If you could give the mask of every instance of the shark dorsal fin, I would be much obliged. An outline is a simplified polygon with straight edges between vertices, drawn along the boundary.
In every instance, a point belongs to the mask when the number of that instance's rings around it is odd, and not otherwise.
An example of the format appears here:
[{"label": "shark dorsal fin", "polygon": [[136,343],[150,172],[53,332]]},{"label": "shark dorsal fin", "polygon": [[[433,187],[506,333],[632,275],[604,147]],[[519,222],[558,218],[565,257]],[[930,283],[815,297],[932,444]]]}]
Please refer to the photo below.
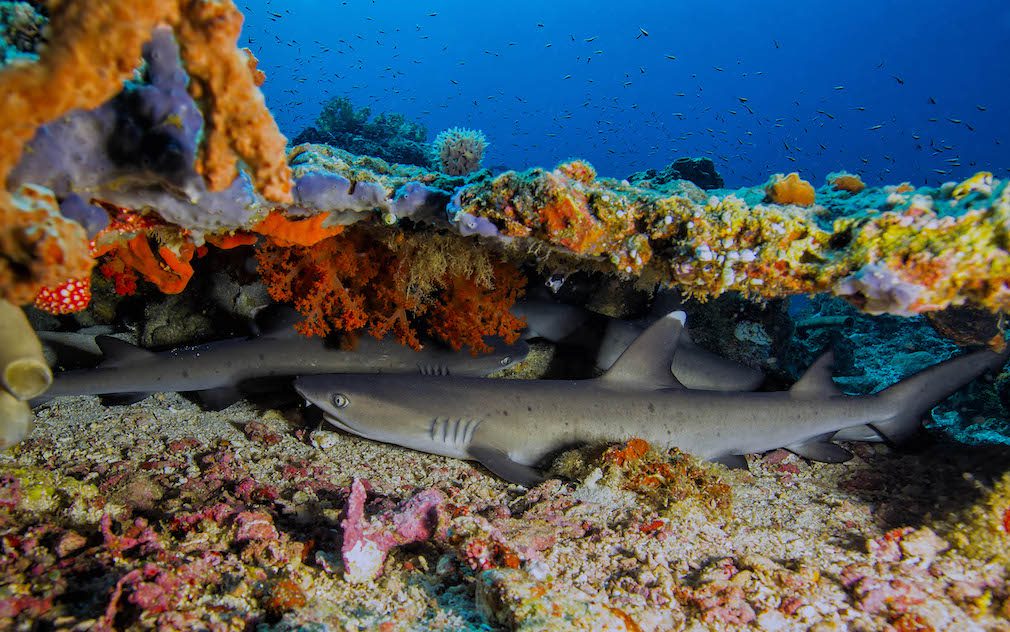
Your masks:
[{"label": "shark dorsal fin", "polygon": [[789,392],[791,396],[798,398],[807,398],[837,396],[843,394],[834,383],[832,379],[832,372],[834,361],[834,353],[829,350],[820,355],[801,377],[792,387]]},{"label": "shark dorsal fin", "polygon": [[143,349],[121,339],[112,336],[104,335],[100,335],[95,337],[95,342],[103,354],[103,360],[102,364],[106,366],[116,366],[129,364],[131,362],[154,354],[153,352]]},{"label": "shark dorsal fin", "polygon": [[671,369],[671,362],[683,331],[686,315],[681,311],[675,311],[656,321],[637,337],[627,349],[622,353],[614,364],[600,379],[610,383],[635,385],[646,388],[684,388],[673,375]]}]

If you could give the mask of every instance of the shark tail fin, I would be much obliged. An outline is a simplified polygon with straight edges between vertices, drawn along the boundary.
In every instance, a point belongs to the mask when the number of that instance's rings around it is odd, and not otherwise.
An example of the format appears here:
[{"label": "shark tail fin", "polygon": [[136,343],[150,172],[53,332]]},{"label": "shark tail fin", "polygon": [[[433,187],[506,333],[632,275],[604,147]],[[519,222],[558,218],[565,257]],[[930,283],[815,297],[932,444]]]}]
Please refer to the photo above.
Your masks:
[{"label": "shark tail fin", "polygon": [[985,372],[1001,368],[1010,355],[1010,347],[1001,353],[985,350],[962,355],[945,361],[924,370],[882,391],[877,395],[885,404],[885,410],[893,411],[890,415],[880,420],[867,424],[888,443],[899,444],[914,435],[920,427],[920,421],[934,406]]}]

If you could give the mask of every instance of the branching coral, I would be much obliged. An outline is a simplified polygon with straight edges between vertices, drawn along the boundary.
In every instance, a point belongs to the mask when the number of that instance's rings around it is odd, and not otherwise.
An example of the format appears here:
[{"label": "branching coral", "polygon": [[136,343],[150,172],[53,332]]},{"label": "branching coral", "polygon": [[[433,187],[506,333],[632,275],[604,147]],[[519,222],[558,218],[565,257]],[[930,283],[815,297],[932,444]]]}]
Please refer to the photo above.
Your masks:
[{"label": "branching coral", "polygon": [[[488,350],[482,337],[497,334],[513,342],[524,324],[507,311],[521,292],[523,277],[503,263],[493,263],[488,256],[460,238],[438,240],[429,236],[399,236],[383,241],[359,228],[324,240],[311,247],[281,246],[268,239],[256,249],[260,274],[274,301],[292,302],[305,319],[295,327],[304,335],[325,335],[332,331],[355,332],[365,328],[379,339],[391,331],[403,343],[419,349],[418,323],[423,318],[429,332],[457,349],[467,344],[475,351]],[[440,253],[421,243],[432,239],[441,244]]]}]

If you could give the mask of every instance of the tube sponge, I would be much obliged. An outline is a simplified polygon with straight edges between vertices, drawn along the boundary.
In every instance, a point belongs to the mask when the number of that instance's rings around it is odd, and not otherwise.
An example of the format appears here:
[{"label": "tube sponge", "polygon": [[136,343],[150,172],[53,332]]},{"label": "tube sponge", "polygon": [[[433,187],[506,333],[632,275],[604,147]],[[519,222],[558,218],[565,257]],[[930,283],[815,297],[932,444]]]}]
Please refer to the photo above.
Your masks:
[{"label": "tube sponge", "polygon": [[481,131],[463,128],[453,127],[440,133],[434,141],[433,148],[436,160],[440,170],[444,173],[455,176],[463,176],[479,169],[485,152],[488,146],[487,139]]},{"label": "tube sponge", "polygon": [[[52,381],[52,373],[44,358],[41,344],[31,327],[23,311],[19,307],[0,299],[0,383],[9,395],[18,400],[27,400],[40,395],[48,388]],[[0,418],[0,429],[6,423],[4,419]]]},{"label": "tube sponge", "polygon": [[21,441],[33,429],[34,419],[29,403],[17,399],[5,391],[0,391],[0,451],[8,448]]}]

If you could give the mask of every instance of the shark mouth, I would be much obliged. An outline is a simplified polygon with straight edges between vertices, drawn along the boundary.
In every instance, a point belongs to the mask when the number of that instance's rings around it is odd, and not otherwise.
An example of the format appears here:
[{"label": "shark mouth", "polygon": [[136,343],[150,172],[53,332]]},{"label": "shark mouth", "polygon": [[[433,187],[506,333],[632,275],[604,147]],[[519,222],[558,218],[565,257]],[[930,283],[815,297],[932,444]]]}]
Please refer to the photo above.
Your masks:
[{"label": "shark mouth", "polygon": [[324,413],[323,418],[329,423],[339,429],[354,435],[362,436],[362,433],[338,418],[328,413]]}]

